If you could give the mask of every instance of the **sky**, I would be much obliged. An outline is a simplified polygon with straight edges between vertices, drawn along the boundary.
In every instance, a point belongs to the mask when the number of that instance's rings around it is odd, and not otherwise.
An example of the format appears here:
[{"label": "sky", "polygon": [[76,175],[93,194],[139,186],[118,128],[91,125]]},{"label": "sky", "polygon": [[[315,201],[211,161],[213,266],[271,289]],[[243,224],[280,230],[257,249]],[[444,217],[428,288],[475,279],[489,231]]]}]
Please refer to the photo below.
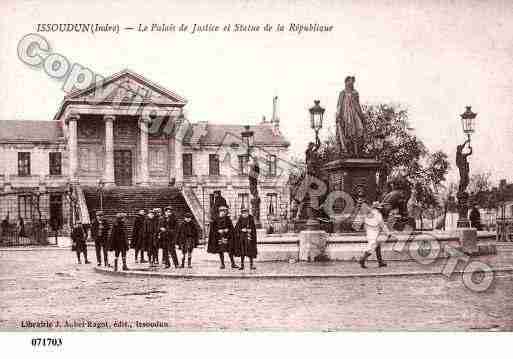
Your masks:
[{"label": "sky", "polygon": [[134,31],[116,33],[40,33],[49,41],[52,51],[63,55],[72,63],[78,63],[106,76],[128,68],[188,99],[187,113],[191,121],[234,124],[257,124],[263,116],[271,118],[273,97],[278,95],[281,130],[290,141],[292,154],[302,156],[307,143],[313,139],[313,132],[309,127],[308,109],[317,98],[326,109],[325,125],[320,134],[321,138],[334,128],[336,102],[347,75],[354,75],[362,103],[395,102],[407,107],[415,133],[431,151],[442,150],[448,154],[452,165],[448,180],[456,182],[458,178],[454,161],[456,145],[465,140],[459,116],[469,104],[478,115],[472,142],[474,153],[470,159],[471,173],[491,171],[493,181],[505,178],[513,182],[513,2],[501,1],[282,1],[113,1],[108,2],[49,0],[44,1],[2,0],[0,24],[0,120],[49,120],[53,118],[64,95],[61,82],[51,79],[44,71],[25,65],[17,56],[17,44],[24,35],[35,32],[38,23],[94,23],[136,27],[140,24],[259,24],[284,24],[287,29],[290,23],[333,25],[333,32],[296,34],[292,32],[224,33],[146,33]]}]

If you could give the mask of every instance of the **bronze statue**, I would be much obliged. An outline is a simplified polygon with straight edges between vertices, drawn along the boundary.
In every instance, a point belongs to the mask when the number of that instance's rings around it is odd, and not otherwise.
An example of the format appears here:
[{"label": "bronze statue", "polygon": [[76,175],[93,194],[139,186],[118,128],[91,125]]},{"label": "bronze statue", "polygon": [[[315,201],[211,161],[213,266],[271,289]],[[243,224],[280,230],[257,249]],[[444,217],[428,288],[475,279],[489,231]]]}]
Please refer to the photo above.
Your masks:
[{"label": "bronze statue", "polygon": [[410,185],[406,179],[402,177],[399,177],[392,180],[389,184],[391,190],[387,192],[384,196],[382,200],[383,208],[382,210],[384,218],[387,219],[391,211],[395,209],[399,210],[399,215],[404,218],[408,217],[407,205],[412,193]]},{"label": "bronze statue", "polygon": [[345,80],[345,89],[340,92],[337,105],[336,118],[336,134],[337,140],[341,154],[351,157],[360,157],[364,143],[365,129],[365,116],[360,105],[358,92],[354,89],[355,77],[349,76]]},{"label": "bronze statue", "polygon": [[[470,140],[468,139],[461,145],[457,145],[456,160],[456,164],[459,170],[460,180],[458,192],[461,193],[465,192],[467,187],[469,183],[469,164],[467,158],[469,156],[472,154],[472,148],[470,145]],[[463,153],[464,148],[468,143],[469,152]]]},{"label": "bronze statue", "polygon": [[312,175],[317,175],[319,174],[318,169],[319,163],[320,165],[320,160],[318,155],[318,151],[320,147],[321,143],[318,137],[316,139],[316,143],[311,142],[309,143],[306,151],[305,152],[305,158],[307,174]]}]

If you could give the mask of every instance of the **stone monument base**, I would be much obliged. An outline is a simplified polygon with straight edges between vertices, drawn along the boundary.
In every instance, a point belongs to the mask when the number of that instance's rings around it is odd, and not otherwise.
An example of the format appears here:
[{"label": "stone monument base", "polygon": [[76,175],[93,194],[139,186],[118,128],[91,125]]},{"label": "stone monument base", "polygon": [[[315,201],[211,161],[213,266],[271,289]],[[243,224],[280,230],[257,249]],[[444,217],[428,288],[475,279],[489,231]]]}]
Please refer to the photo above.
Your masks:
[{"label": "stone monument base", "polygon": [[326,249],[327,245],[328,235],[325,231],[319,230],[304,230],[299,233],[299,261],[306,261],[310,262],[315,261],[322,261],[327,260]]},{"label": "stone monument base", "polygon": [[[374,159],[364,158],[346,158],[330,162],[323,166],[321,171],[327,179],[328,187],[328,196],[325,203],[328,203],[332,213],[331,217],[335,219],[334,228],[335,232],[339,232],[352,231],[352,218],[351,214],[357,201],[364,201],[370,204],[377,199],[377,190],[376,175],[378,170],[381,166],[380,162]],[[353,206],[348,207],[348,199],[353,201]]]},{"label": "stone monument base", "polygon": [[466,228],[458,228],[457,231],[461,250],[466,254],[471,255],[476,255],[479,251],[477,243],[477,230],[474,228],[468,227]]}]

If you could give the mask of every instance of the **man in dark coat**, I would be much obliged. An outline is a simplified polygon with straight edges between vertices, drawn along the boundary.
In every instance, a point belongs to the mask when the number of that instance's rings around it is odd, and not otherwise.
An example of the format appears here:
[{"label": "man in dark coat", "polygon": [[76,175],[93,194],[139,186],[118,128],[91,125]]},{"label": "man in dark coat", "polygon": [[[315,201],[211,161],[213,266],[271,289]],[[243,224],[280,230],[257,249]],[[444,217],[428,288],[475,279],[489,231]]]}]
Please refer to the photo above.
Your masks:
[{"label": "man in dark coat", "polygon": [[177,239],[178,243],[183,255],[182,260],[181,267],[184,268],[186,254],[188,259],[188,268],[192,268],[191,262],[193,249],[198,245],[199,240],[198,236],[198,232],[195,224],[192,220],[192,213],[185,213],[183,222],[179,227],[177,235]]},{"label": "man in dark coat", "polygon": [[218,253],[221,264],[220,268],[225,269],[224,257],[224,253],[228,252],[232,268],[238,268],[234,261],[234,230],[232,222],[227,214],[227,207],[221,206],[219,209],[219,215],[210,223],[210,230],[207,248],[207,253]]},{"label": "man in dark coat", "polygon": [[111,243],[111,248],[109,248],[115,252],[114,268],[114,272],[118,270],[118,262],[119,256],[121,253],[123,266],[122,267],[123,270],[128,270],[126,262],[126,254],[129,248],[128,238],[126,233],[125,220],[126,215],[123,213],[118,213],[112,227],[110,245]]},{"label": "man in dark coat", "polygon": [[482,229],[481,226],[481,222],[480,213],[479,209],[477,205],[474,205],[469,215],[469,219],[471,223],[471,227],[475,228],[480,231]]},{"label": "man in dark coat", "polygon": [[175,268],[178,268],[178,260],[176,252],[176,238],[177,222],[171,207],[165,207],[165,215],[161,217],[160,224],[160,246],[163,250],[162,255],[162,261],[166,268],[170,268],[170,263],[169,256],[171,255],[172,260]]},{"label": "man in dark coat", "polygon": [[81,222],[77,220],[71,233],[71,239],[73,243],[72,250],[73,248],[76,252],[77,259],[79,264],[81,264],[80,253],[83,253],[85,265],[90,263],[87,258],[87,253],[86,234]]},{"label": "man in dark coat", "polygon": [[144,236],[148,252],[148,255],[150,266],[155,266],[158,262],[158,245],[159,223],[158,219],[155,215],[155,211],[149,211],[145,224]]},{"label": "man in dark coat", "polygon": [[222,198],[221,191],[217,189],[214,193],[213,205],[211,211],[211,220],[212,220],[218,217],[220,207],[224,207],[228,208],[228,205],[226,200],[223,196]]},{"label": "man in dark coat", "polygon": [[140,251],[140,263],[147,263],[144,259],[145,244],[144,231],[144,226],[146,214],[144,209],[141,209],[135,219],[132,231],[131,242],[131,247],[134,248],[135,254],[134,253],[135,259],[135,263],[139,262],[138,261],[138,255]]},{"label": "man in dark coat", "polygon": [[250,269],[254,270],[253,260],[257,255],[257,243],[256,228],[253,216],[250,215],[247,208],[243,208],[240,216],[235,227],[235,256],[240,257],[241,259],[241,263],[240,270],[244,270],[244,261],[245,257],[248,257],[250,261]]},{"label": "man in dark coat", "polygon": [[109,225],[108,221],[104,217],[103,211],[97,211],[94,219],[91,225],[91,235],[94,240],[95,244],[95,248],[97,261],[97,265],[101,267],[101,252],[103,251],[104,266],[110,266],[108,262],[108,239]]}]

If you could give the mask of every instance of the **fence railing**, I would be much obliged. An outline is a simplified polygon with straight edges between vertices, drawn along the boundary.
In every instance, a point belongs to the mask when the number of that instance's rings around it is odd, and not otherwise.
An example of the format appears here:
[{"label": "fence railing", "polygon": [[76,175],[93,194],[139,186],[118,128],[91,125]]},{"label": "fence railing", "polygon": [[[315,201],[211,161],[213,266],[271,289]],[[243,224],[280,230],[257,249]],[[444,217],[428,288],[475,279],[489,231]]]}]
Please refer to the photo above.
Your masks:
[{"label": "fence railing", "polygon": [[28,222],[21,226],[11,223],[2,225],[0,229],[0,247],[27,246],[31,246],[57,244],[53,231],[52,233],[46,220],[41,220],[41,222]]},{"label": "fence railing", "polygon": [[497,233],[497,241],[500,242],[513,242],[513,218],[500,218],[500,217],[496,219]]}]

